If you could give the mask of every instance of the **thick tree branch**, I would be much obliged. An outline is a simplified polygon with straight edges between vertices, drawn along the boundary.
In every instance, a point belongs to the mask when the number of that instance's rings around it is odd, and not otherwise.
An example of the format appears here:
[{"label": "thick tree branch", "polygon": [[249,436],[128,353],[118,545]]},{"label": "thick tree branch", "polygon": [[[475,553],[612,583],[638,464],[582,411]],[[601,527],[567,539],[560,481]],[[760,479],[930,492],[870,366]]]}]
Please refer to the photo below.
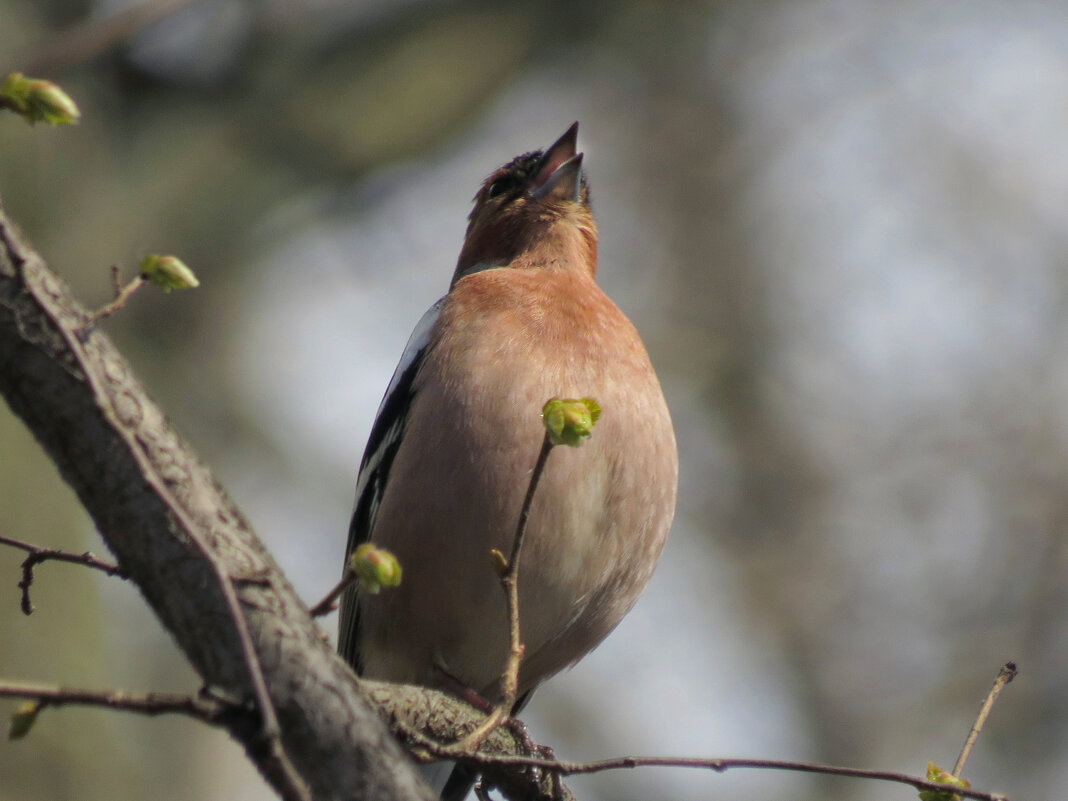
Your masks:
[{"label": "thick tree branch", "polygon": [[[90,316],[32,249],[0,208],[0,392],[37,438],[86,507],[122,569],[134,581],[207,684],[250,702],[254,711],[237,717],[226,726],[277,791],[294,796],[288,762],[316,799],[431,798],[407,764],[403,751],[387,734],[347,666],[330,649],[294,591],[214,477],[171,428],[162,412],[147,396],[129,366],[102,332],[94,330],[81,342],[76,333]],[[271,753],[271,715],[275,715],[284,753]],[[254,574],[256,582],[239,580]]]},{"label": "thick tree branch", "polygon": [[531,754],[531,745],[523,733],[506,726],[497,728],[486,736],[477,755],[458,754],[456,749],[449,745],[474,731],[485,718],[485,714],[463,700],[428,688],[368,680],[360,682],[368,696],[380,710],[394,734],[406,741],[420,759],[431,762],[438,759],[461,760],[477,766],[486,784],[500,788],[505,797],[517,801],[570,801],[574,797],[552,771],[543,769],[548,763]]}]

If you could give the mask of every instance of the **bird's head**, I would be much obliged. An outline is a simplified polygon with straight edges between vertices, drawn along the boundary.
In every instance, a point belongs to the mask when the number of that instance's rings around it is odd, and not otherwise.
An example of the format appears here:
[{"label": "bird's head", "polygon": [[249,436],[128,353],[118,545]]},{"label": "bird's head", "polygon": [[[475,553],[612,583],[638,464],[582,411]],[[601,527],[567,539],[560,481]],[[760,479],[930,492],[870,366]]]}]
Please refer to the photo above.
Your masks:
[{"label": "bird's head", "polygon": [[548,149],[522,154],[498,169],[487,178],[475,197],[464,242],[452,283],[474,272],[502,267],[525,268],[557,267],[587,270],[591,274],[595,273],[597,254],[597,230],[590,210],[588,185],[582,166],[583,153],[576,153],[577,121]]}]

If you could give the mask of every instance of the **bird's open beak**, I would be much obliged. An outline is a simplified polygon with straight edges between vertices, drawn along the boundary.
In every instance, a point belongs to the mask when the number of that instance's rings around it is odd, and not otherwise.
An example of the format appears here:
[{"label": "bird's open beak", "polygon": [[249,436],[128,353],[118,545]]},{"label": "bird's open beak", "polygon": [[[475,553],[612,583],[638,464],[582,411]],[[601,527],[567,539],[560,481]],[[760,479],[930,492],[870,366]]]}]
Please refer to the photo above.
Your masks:
[{"label": "bird's open beak", "polygon": [[577,134],[579,122],[574,122],[565,133],[544,152],[530,183],[530,192],[538,200],[550,197],[575,201],[580,200],[582,153],[576,153]]}]

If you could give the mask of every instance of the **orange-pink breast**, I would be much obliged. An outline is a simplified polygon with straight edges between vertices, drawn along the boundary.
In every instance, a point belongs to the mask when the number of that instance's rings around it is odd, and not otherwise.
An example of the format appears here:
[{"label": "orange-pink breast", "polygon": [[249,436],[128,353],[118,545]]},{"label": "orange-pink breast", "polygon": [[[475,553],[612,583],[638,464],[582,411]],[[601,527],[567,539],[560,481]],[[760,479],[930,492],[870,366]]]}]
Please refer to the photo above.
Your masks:
[{"label": "orange-pink breast", "polygon": [[371,539],[396,553],[405,571],[401,587],[361,600],[361,648],[367,676],[442,686],[440,667],[473,689],[492,693],[508,652],[503,595],[489,557],[492,548],[507,553],[543,434],[539,412],[550,397],[594,397],[604,410],[591,438],[580,448],[556,447],[551,453],[533,503],[519,574],[521,631],[526,648],[520,692],[577,660],[600,642],[632,606],[651,575],[673,519],[677,481],[676,443],[661,388],[636,330],[585,272],[551,268],[486,270],[463,278],[451,291],[433,331],[405,435],[393,463]]}]

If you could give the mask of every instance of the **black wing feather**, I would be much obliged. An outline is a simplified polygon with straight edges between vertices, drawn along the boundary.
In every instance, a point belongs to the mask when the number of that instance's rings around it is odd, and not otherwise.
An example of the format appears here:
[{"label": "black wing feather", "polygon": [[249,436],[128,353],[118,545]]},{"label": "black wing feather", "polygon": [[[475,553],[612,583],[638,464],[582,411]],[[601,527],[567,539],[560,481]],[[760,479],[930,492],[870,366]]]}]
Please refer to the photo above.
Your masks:
[{"label": "black wing feather", "polygon": [[[416,394],[415,380],[425,360],[430,344],[430,334],[439,314],[443,300],[439,300],[422,318],[411,336],[380,406],[367,443],[358,474],[354,512],[350,523],[345,562],[357,547],[370,539],[376,515],[386,489],[390,469],[401,444],[407,424],[409,410]],[[342,600],[339,630],[339,653],[360,673],[363,667],[358,649],[359,615],[357,588],[353,584],[345,593]]]}]

